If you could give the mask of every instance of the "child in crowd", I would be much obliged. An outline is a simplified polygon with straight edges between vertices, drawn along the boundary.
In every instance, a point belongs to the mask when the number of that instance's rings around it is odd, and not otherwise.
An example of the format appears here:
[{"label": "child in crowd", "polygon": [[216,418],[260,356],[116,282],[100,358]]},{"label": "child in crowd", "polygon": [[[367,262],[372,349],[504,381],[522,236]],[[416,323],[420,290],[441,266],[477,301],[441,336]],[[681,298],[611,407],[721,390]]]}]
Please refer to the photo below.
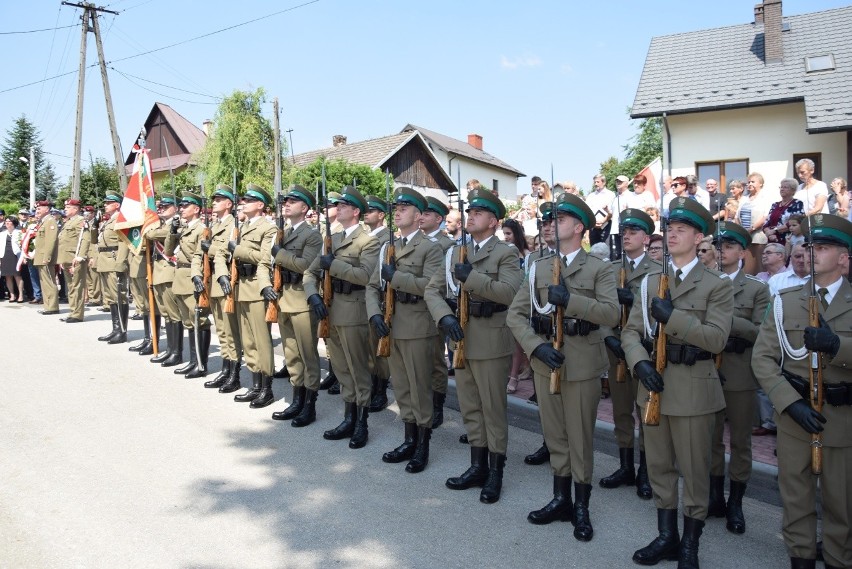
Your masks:
[{"label": "child in crowd", "polygon": [[790,256],[792,248],[796,245],[804,243],[805,239],[804,235],[802,233],[802,228],[801,226],[805,216],[801,214],[793,214],[788,218],[787,225],[790,232],[786,240],[786,244],[787,256]]}]

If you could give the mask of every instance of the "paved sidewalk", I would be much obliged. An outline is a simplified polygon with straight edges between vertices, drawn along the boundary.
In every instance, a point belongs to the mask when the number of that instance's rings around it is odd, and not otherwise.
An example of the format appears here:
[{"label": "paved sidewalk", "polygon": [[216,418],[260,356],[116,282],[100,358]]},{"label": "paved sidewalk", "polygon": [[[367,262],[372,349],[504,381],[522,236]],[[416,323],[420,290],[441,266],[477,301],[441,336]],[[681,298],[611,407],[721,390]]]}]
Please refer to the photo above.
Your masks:
[{"label": "paved sidewalk", "polygon": [[[425,473],[405,474],[403,465],[384,465],[379,456],[401,442],[402,428],[394,406],[370,418],[370,440],[366,448],[353,452],[344,441],[324,441],[321,432],[340,422],[341,397],[320,394],[317,423],[300,430],[269,419],[272,412],[284,408],[290,388],[275,380],[276,404],[258,411],[201,386],[204,380],[188,380],[127,351],[127,344],[110,346],[95,340],[109,329],[108,315],[87,310],[85,324],[69,325],[37,314],[33,307],[0,303],[0,319],[7,334],[2,346],[8,385],[0,406],[0,567],[170,568],[483,567],[631,567],[631,553],[656,536],[654,504],[637,499],[632,489],[602,490],[595,485],[590,508],[596,536],[589,544],[575,541],[568,523],[532,527],[525,519],[528,512],[544,505],[552,497],[549,468],[524,466],[521,458],[541,443],[532,414],[514,404],[503,498],[495,505],[480,504],[477,490],[456,493],[444,487],[444,480],[466,469],[469,448],[456,442],[463,430],[458,412],[448,409],[446,423],[433,436],[431,461]],[[702,543],[701,562],[707,568],[784,567],[788,562],[779,533],[781,512],[775,503],[745,498],[748,532],[742,536],[729,535],[722,520],[709,520]],[[595,480],[615,469],[618,460],[603,451],[596,453]],[[133,342],[142,336],[135,321],[130,334]],[[214,346],[210,366],[218,369],[219,357]],[[602,429],[601,440],[613,438]]]}]

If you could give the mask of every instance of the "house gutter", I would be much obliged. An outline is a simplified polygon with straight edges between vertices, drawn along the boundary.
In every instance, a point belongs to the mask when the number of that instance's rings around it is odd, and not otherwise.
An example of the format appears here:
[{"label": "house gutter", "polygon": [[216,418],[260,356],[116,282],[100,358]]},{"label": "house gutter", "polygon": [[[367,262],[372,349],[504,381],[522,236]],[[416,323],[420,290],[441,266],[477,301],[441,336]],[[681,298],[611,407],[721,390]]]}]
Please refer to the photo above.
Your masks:
[{"label": "house gutter", "polygon": [[667,154],[668,160],[667,159],[668,167],[668,175],[671,176],[672,172],[672,144],[670,131],[666,112],[662,112],[662,118],[666,133]]}]

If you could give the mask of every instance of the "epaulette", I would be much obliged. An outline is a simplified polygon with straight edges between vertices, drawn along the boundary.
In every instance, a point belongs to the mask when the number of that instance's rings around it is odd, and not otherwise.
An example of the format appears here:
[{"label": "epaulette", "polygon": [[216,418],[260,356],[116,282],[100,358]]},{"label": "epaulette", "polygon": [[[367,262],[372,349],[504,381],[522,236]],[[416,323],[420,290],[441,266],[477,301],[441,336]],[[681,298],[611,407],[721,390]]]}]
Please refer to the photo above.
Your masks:
[{"label": "epaulette", "polygon": [[786,294],[788,293],[801,291],[803,287],[810,284],[809,281],[808,283],[804,283],[785,288],[778,291],[778,295]]},{"label": "epaulette", "polygon": [[745,278],[766,285],[767,283],[761,279],[760,279],[753,275],[747,274],[746,273]]}]

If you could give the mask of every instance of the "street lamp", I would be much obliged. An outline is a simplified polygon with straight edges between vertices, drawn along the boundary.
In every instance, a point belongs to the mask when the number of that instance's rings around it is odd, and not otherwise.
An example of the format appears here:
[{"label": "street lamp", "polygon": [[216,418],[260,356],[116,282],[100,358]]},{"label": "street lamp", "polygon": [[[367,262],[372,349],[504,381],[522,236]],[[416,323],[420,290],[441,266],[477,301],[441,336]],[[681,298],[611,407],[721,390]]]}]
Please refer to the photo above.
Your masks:
[{"label": "street lamp", "polygon": [[29,158],[21,156],[19,160],[29,165],[30,196],[29,197],[30,205],[29,209],[34,211],[36,194],[35,189],[35,170],[34,147],[30,146],[30,154]]}]

